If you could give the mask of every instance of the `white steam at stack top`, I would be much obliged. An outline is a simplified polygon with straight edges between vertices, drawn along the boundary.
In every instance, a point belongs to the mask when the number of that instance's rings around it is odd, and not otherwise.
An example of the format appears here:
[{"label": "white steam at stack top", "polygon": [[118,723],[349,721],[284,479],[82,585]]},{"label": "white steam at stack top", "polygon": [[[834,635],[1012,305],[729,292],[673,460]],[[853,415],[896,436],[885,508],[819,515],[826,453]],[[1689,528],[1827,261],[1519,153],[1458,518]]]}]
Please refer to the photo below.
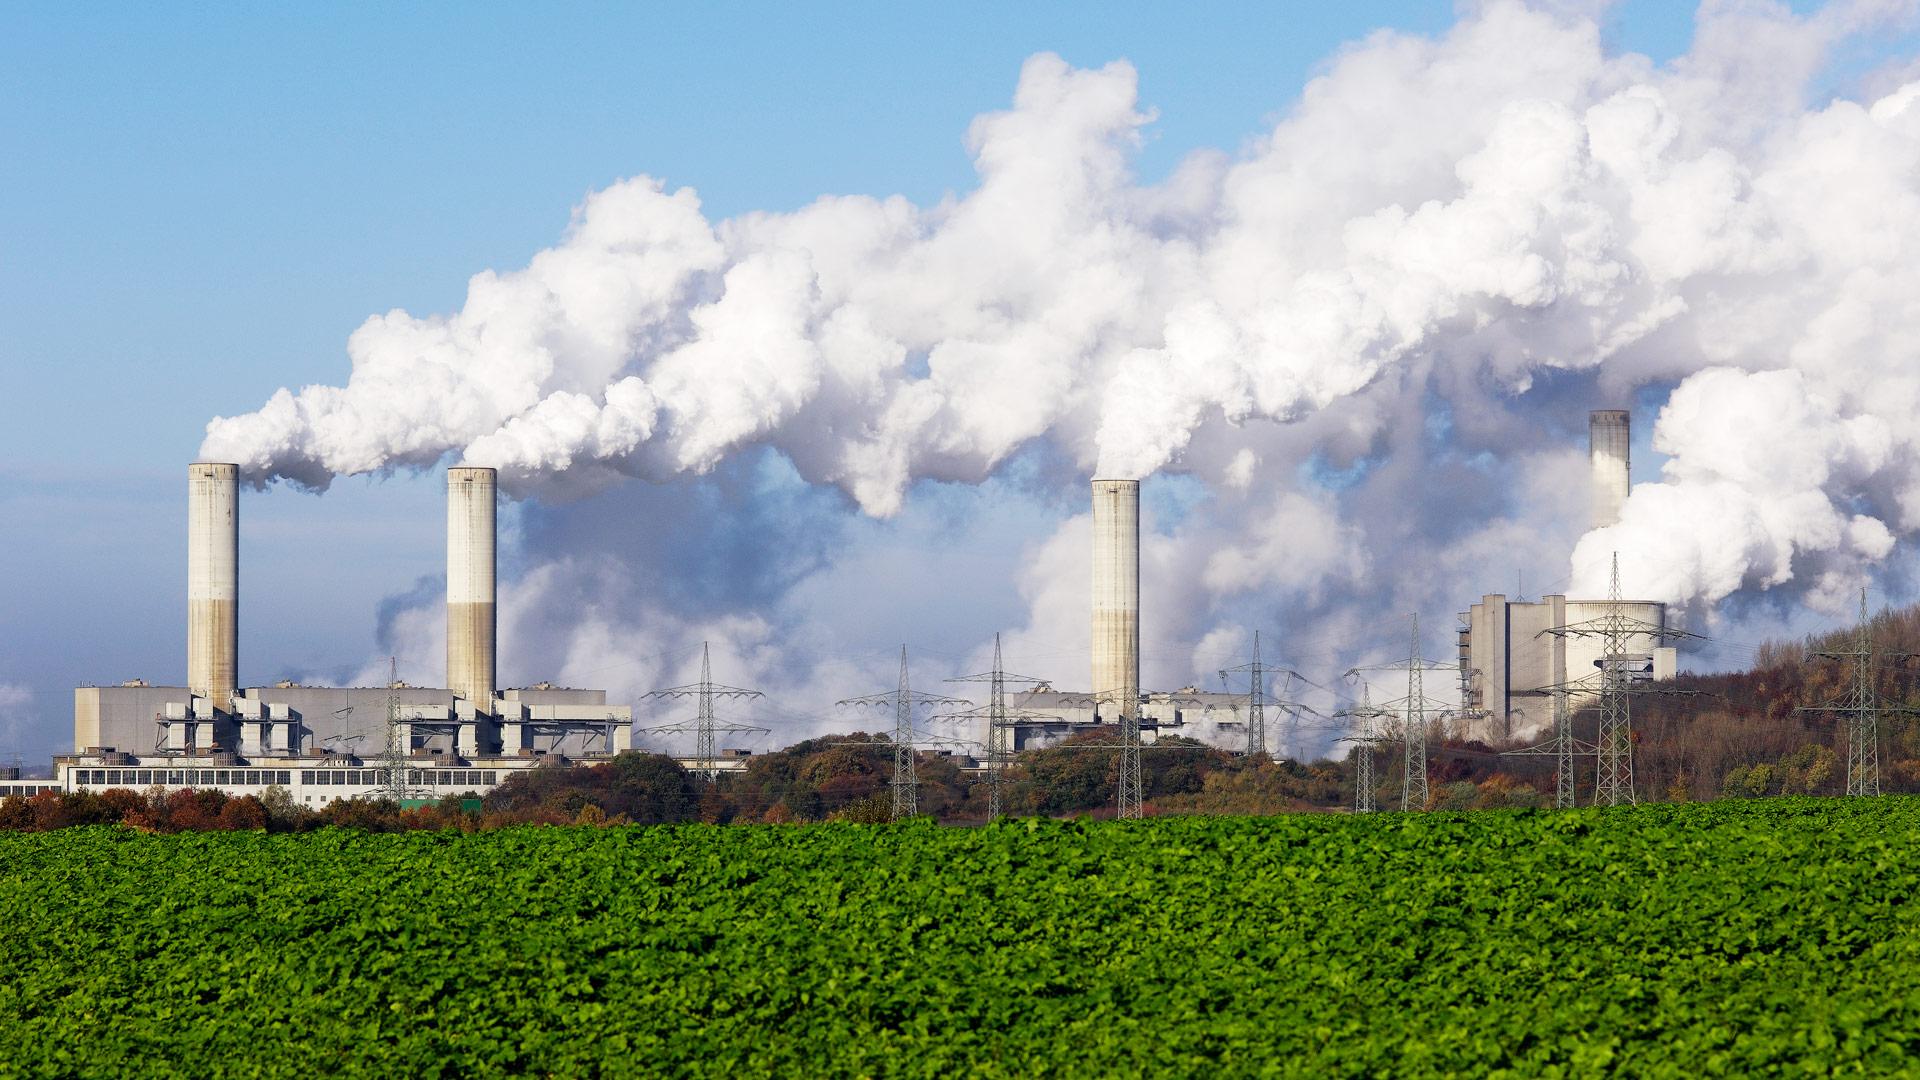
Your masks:
[{"label": "white steam at stack top", "polygon": [[1092,557],[1091,660],[1092,691],[1098,701],[1109,704],[1101,710],[1104,719],[1114,720],[1122,710],[1132,716],[1139,698],[1140,563],[1139,558],[1139,480],[1099,480],[1092,481]]},{"label": "white steam at stack top", "polygon": [[484,713],[491,710],[495,685],[497,612],[496,603],[496,526],[497,498],[495,469],[482,467],[456,467],[448,469],[447,592],[447,678],[449,688]]},{"label": "white steam at stack top", "polygon": [[1631,441],[1630,412],[1623,410],[1595,410],[1590,415],[1590,464],[1592,476],[1592,528],[1599,529],[1617,524],[1630,491],[1630,451]]},{"label": "white steam at stack top", "polygon": [[[519,493],[579,492],[629,475],[660,481],[711,470],[733,453],[773,448],[808,482],[841,487],[870,515],[895,515],[915,479],[979,482],[1027,447],[1071,463],[1071,475],[1144,477],[1171,465],[1217,490],[1233,490],[1241,453],[1275,476],[1324,460],[1367,461],[1368,506],[1414,505],[1417,470],[1381,468],[1373,453],[1409,454],[1390,436],[1436,402],[1463,418],[1438,436],[1524,469],[1546,451],[1516,435],[1553,404],[1534,388],[1588,381],[1615,395],[1660,383],[1699,417],[1655,442],[1675,490],[1642,483],[1613,527],[1642,537],[1590,537],[1596,568],[1617,548],[1636,593],[1674,600],[1815,580],[1886,557],[1887,538],[1920,532],[1920,374],[1907,359],[1920,329],[1920,81],[1856,101],[1831,98],[1828,62],[1900,4],[1846,1],[1801,16],[1778,4],[1702,4],[1690,53],[1667,64],[1607,49],[1608,33],[1578,5],[1485,0],[1437,37],[1380,32],[1343,50],[1239,157],[1201,150],[1155,185],[1136,182],[1131,164],[1149,121],[1127,63],[1082,70],[1044,53],[1025,63],[1010,108],[978,117],[967,133],[978,185],[929,207],[898,197],[826,196],[800,209],[710,220],[693,191],[639,176],[589,195],[560,242],[517,269],[477,273],[458,312],[373,315],[350,338],[345,382],[278,391],[256,412],[211,421],[202,456],[240,462],[243,478],[324,487],[336,476],[461,460],[495,467]],[[1446,525],[1364,520],[1371,511],[1334,491],[1328,512],[1382,544],[1431,545]],[[1755,407],[1818,424],[1795,439],[1723,422]],[[1406,561],[1404,551],[1377,550],[1375,565]]]},{"label": "white steam at stack top", "polygon": [[213,708],[230,713],[237,684],[237,626],[238,560],[237,497],[238,466],[230,463],[194,462],[189,467],[188,564],[188,688],[193,695],[206,697]]}]

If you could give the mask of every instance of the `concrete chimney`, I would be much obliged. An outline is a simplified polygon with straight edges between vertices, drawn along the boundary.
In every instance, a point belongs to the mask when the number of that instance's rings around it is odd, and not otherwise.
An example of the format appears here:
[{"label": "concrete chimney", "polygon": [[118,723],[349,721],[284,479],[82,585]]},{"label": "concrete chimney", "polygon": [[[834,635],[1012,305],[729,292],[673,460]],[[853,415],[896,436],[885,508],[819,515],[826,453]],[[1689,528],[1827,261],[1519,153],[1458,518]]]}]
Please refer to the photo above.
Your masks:
[{"label": "concrete chimney", "polygon": [[496,474],[493,468],[457,467],[448,469],[447,668],[448,686],[455,694],[471,702],[478,711],[491,714],[495,687],[496,635]]},{"label": "concrete chimney", "polygon": [[196,462],[189,466],[188,608],[188,688],[193,695],[206,697],[215,710],[232,713],[237,677],[237,464]]},{"label": "concrete chimney", "polygon": [[1093,520],[1091,636],[1092,691],[1100,703],[1112,703],[1101,710],[1104,719],[1113,720],[1122,714],[1137,715],[1139,684],[1139,480],[1099,480],[1092,481]]},{"label": "concrete chimney", "polygon": [[1630,487],[1630,412],[1623,410],[1597,410],[1590,413],[1590,463],[1592,475],[1592,524],[1595,529],[1617,524]]}]

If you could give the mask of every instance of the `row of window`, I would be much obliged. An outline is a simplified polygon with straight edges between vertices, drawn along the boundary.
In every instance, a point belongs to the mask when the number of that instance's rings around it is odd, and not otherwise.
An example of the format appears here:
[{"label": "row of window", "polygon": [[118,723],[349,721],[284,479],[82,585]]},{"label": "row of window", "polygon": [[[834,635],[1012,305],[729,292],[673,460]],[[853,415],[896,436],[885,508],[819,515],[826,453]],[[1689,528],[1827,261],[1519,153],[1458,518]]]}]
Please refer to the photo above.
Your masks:
[{"label": "row of window", "polygon": [[[75,769],[72,773],[75,786],[142,787],[156,784],[175,786],[262,787],[272,785],[286,786],[292,784],[292,771],[263,769]],[[461,769],[452,770],[408,769],[408,786],[452,787],[466,789],[496,785],[498,771]],[[383,770],[370,769],[300,770],[300,784],[375,786],[386,782]],[[47,789],[57,790],[57,785],[48,784]]]},{"label": "row of window", "polygon": [[178,786],[251,786],[287,785],[291,783],[290,770],[239,769],[75,769],[72,774],[76,786],[141,787],[156,784]]},{"label": "row of window", "polygon": [[[486,770],[430,770],[408,769],[408,786],[463,787],[492,786],[497,783],[497,772]],[[301,770],[302,785],[378,785],[386,782],[384,770],[366,769],[347,769],[343,770]]]},{"label": "row of window", "polygon": [[57,791],[61,790],[58,784],[50,782],[44,783],[16,784],[8,784],[0,785],[0,798],[17,795],[26,799],[45,791]]}]

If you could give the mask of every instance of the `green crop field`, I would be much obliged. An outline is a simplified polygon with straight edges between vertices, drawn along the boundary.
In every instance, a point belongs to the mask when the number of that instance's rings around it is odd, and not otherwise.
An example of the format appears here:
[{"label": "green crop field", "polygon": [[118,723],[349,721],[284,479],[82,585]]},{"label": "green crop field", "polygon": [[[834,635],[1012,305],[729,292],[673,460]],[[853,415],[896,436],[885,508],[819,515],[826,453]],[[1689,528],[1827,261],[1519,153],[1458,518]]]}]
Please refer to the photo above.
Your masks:
[{"label": "green crop field", "polygon": [[0,836],[0,1075],[466,1075],[941,1076],[1584,1074],[1677,1075],[1916,1070],[1920,1056],[1920,799],[1782,800],[1598,811],[1014,823],[983,829],[900,826],[520,828],[488,833],[141,834],[110,827]]}]

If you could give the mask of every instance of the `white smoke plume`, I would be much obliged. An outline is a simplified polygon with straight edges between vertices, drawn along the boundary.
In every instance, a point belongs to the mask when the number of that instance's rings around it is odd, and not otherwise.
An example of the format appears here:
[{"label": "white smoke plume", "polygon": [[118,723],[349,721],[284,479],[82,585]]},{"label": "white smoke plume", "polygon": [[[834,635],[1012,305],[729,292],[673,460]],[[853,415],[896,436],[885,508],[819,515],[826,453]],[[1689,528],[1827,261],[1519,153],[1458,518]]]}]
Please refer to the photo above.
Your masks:
[{"label": "white smoke plume", "polygon": [[[31,687],[8,683],[0,683],[0,747],[9,748],[15,747],[31,726],[34,696]],[[12,761],[0,761],[11,765]]]},{"label": "white smoke plume", "polygon": [[[1026,62],[1009,109],[977,118],[967,135],[980,180],[974,190],[927,208],[896,198],[826,197],[800,210],[709,221],[692,191],[640,176],[589,196],[560,243],[515,272],[478,274],[451,316],[376,315],[351,336],[346,384],[279,391],[256,413],[212,421],[201,454],[317,489],[341,475],[462,461],[499,467],[509,490],[555,506],[551,538],[579,537],[585,515],[556,505],[628,478],[729,491],[726,464],[777,454],[804,486],[838,488],[872,518],[900,516],[927,481],[981,484],[1020,466],[1053,507],[1084,505],[1086,476],[1189,476],[1197,493],[1147,541],[1150,618],[1168,643],[1216,640],[1251,612],[1282,612],[1298,647],[1352,660],[1388,612],[1456,610],[1518,569],[1540,584],[1597,593],[1616,550],[1635,596],[1706,606],[1752,590],[1781,590],[1828,607],[1920,529],[1919,365],[1920,81],[1878,86],[1874,99],[1811,100],[1834,50],[1854,35],[1913,17],[1911,3],[1839,3],[1802,17],[1772,3],[1715,0],[1701,7],[1692,51],[1667,65],[1610,50],[1595,18],[1501,1],[1477,6],[1437,39],[1383,32],[1343,50],[1268,130],[1239,154],[1196,153],[1159,184],[1135,179],[1132,156],[1152,118],[1124,61],[1085,71],[1044,53]],[[1665,393],[1653,445],[1665,457],[1663,480],[1636,489],[1618,526],[1579,539],[1584,412]],[[1085,641],[1083,519],[1066,516],[1051,540],[1034,544],[1019,588],[1030,647]],[[818,566],[754,597],[765,608],[790,607]],[[768,637],[758,667],[818,664]],[[617,651],[619,619],[580,654]]]}]

